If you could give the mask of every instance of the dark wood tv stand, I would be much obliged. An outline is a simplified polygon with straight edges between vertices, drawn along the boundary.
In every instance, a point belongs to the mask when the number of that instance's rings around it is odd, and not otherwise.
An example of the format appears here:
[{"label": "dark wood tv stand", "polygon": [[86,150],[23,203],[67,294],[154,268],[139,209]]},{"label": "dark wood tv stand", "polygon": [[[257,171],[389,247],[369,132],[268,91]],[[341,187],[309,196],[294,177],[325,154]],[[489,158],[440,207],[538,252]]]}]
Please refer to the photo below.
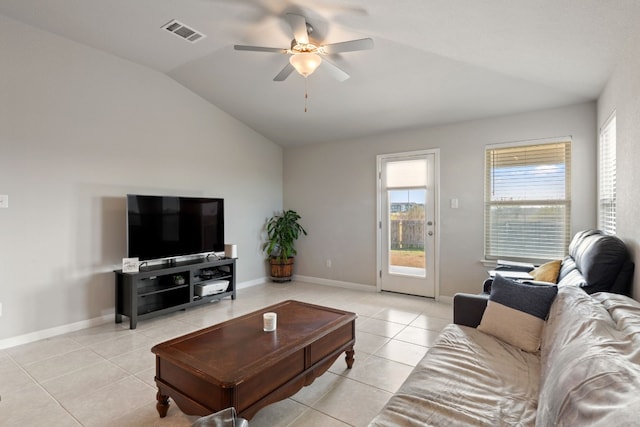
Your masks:
[{"label": "dark wood tv stand", "polygon": [[[159,264],[141,268],[139,272],[133,273],[124,273],[120,270],[115,270],[115,323],[121,323],[123,315],[129,317],[130,329],[135,329],[139,320],[157,316],[222,299],[228,296],[236,300],[236,259],[228,258],[206,260],[205,257],[193,260],[181,261],[170,264]],[[228,281],[228,287],[216,294],[201,297],[196,294],[196,286],[217,281]]]}]

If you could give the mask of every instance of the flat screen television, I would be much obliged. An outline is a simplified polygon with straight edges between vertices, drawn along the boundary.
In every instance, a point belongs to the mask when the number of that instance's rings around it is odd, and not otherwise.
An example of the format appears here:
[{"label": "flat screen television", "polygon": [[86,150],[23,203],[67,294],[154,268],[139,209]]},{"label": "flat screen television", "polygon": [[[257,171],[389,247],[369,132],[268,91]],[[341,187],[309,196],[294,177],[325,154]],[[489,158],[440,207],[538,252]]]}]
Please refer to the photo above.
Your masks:
[{"label": "flat screen television", "polygon": [[212,252],[219,252],[224,251],[224,199],[216,198],[139,195],[127,195],[127,237],[128,257],[137,257],[141,260],[149,260],[169,258]]}]

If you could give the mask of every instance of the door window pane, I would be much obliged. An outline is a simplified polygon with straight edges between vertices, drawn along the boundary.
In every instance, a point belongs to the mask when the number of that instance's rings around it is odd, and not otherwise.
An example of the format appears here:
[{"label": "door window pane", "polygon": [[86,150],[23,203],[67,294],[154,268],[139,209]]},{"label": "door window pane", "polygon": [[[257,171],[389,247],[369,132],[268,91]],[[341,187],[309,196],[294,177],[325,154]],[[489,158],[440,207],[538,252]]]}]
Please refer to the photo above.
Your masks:
[{"label": "door window pane", "polygon": [[389,269],[391,273],[425,276],[425,221],[426,189],[413,189],[402,189],[388,190],[389,210],[388,214],[389,222]]}]

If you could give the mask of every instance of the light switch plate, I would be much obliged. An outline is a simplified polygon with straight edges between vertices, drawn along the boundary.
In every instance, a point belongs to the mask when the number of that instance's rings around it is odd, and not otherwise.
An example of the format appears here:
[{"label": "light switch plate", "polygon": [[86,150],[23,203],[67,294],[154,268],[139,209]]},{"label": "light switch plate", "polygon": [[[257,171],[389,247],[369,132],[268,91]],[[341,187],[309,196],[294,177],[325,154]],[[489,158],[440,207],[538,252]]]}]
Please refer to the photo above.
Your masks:
[{"label": "light switch plate", "polygon": [[7,195],[0,195],[0,208],[8,208],[9,196]]}]

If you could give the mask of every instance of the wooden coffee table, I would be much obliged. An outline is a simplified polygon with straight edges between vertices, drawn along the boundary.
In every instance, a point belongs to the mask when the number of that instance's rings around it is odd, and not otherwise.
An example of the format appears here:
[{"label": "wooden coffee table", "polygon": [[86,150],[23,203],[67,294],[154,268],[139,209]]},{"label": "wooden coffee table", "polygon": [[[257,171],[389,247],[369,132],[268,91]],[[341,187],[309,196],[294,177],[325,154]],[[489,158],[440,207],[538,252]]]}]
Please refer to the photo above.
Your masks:
[{"label": "wooden coffee table", "polygon": [[[242,418],[251,419],[258,410],[270,404],[291,396],[303,387],[310,384],[330,367],[342,352],[346,352],[346,363],[348,368],[352,367],[354,360],[355,326],[356,315],[350,312],[289,300],[154,346],[151,350],[156,356],[157,409],[161,417],[165,417],[169,406],[169,398],[173,399],[179,408],[186,414],[203,416],[233,406]],[[266,312],[277,312],[277,329],[273,332],[264,332],[262,314]]]}]

